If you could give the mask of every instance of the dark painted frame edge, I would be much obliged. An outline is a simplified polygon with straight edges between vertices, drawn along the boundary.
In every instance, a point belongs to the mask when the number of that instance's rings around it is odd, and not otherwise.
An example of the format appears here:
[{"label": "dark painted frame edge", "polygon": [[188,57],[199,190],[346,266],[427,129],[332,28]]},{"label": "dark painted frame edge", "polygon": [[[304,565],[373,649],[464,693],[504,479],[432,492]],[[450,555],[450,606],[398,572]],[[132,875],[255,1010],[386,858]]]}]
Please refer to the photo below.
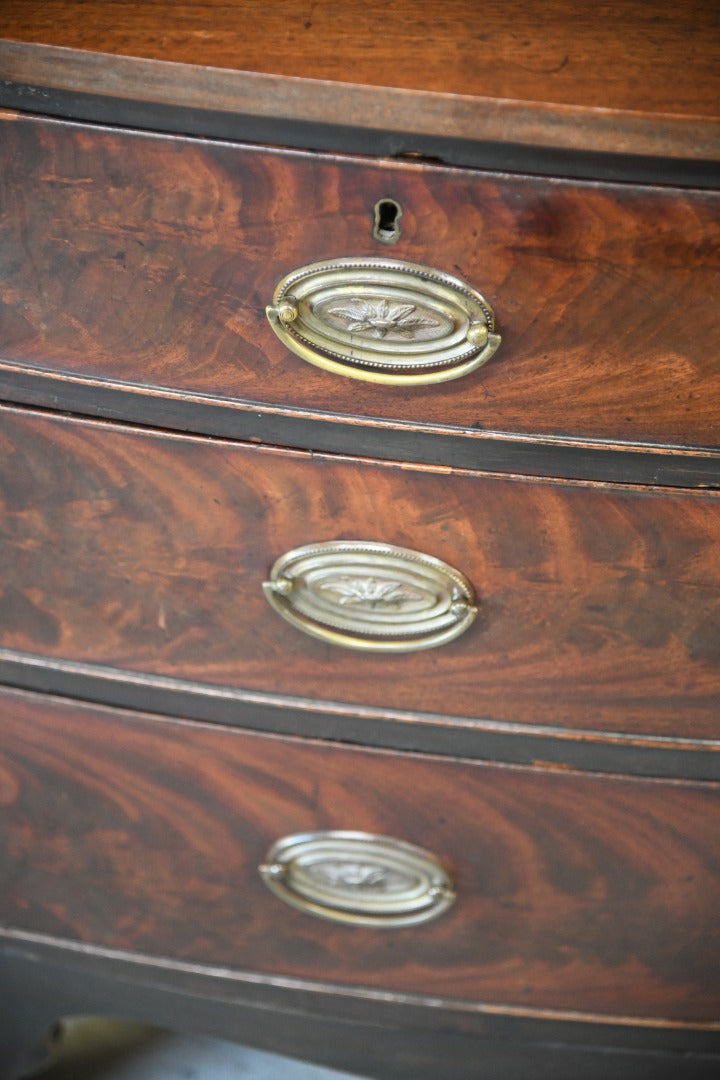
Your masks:
[{"label": "dark painted frame edge", "polygon": [[311,415],[262,403],[201,399],[187,392],[163,392],[162,388],[124,388],[95,379],[22,369],[0,360],[0,400],[10,404],[66,411],[85,416],[295,449],[492,472],[583,481],[706,489],[720,488],[720,449],[706,448],[650,447],[633,444],[614,444],[550,437],[516,436],[507,433],[440,429],[366,418]]},{"label": "dark painted frame edge", "polygon": [[720,1030],[715,1026],[644,1020],[640,1018],[596,1018],[574,1013],[532,1011],[500,1004],[466,1002],[367,990],[238,971],[224,971],[114,950],[109,950],[23,932],[0,929],[0,962],[36,973],[41,979],[60,972],[57,984],[73,997],[85,1000],[86,1009],[97,1001],[90,982],[95,979],[114,995],[120,985],[128,986],[126,1014],[147,1016],[143,1005],[133,1006],[132,996],[144,990],[170,996],[173,1000],[187,996],[237,1006],[292,1012],[310,1018],[368,1024],[379,1029],[413,1026],[503,1040],[596,1047],[600,1045],[630,1050],[720,1053]]},{"label": "dark painted frame edge", "polygon": [[717,161],[645,156],[497,142],[344,125],[181,106],[23,83],[0,78],[0,107],[72,120],[168,133],[312,150],[427,161],[459,167],[597,181],[645,183],[712,189],[720,185],[720,165]]},{"label": "dark painted frame edge", "polygon": [[559,729],[529,731],[516,725],[422,714],[397,714],[384,718],[382,711],[333,702],[318,706],[300,699],[283,698],[132,672],[48,660],[0,650],[0,681],[6,688],[70,699],[76,702],[248,730],[254,732],[316,739],[369,748],[547,768],[568,768],[595,773],[663,779],[720,783],[720,742],[668,740]]}]

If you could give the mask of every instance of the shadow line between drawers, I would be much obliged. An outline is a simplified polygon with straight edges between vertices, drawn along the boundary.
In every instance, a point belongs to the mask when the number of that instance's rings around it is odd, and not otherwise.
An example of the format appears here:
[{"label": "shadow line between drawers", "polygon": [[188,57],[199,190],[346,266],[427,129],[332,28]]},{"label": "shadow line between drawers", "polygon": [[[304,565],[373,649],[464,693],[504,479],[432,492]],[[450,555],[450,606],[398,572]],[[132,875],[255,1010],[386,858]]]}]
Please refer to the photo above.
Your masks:
[{"label": "shadow line between drawers", "polygon": [[718,126],[713,117],[690,117],[532,101],[385,87],[303,77],[239,71],[167,60],[99,53],[54,45],[5,40],[0,43],[4,77],[0,82],[0,105],[81,120],[242,141],[354,153],[425,156],[457,165],[554,175],[700,186],[715,186],[718,151]]},{"label": "shadow line between drawers", "polygon": [[[430,1010],[462,1017],[486,1018],[491,1022],[521,1021],[527,1023],[526,1038],[550,1037],[549,1025],[572,1023],[573,1034],[563,1031],[563,1041],[593,1041],[593,1029],[597,1040],[608,1041],[598,1033],[608,1027],[616,1028],[613,1045],[633,1046],[635,1028],[645,1050],[654,1030],[660,1046],[672,1037],[672,1032],[695,1033],[700,1042],[696,1049],[717,1051],[720,1022],[675,1021],[660,1017],[640,1017],[537,1008],[482,1001],[468,1001],[309,980],[296,977],[253,972],[193,963],[66,940],[43,934],[0,928],[0,961],[5,957],[32,964],[60,964],[65,967],[83,967],[88,976],[104,973],[111,960],[113,980],[139,982],[180,995],[194,992],[239,1005],[241,988],[251,990],[254,1007],[284,1008],[288,1011],[316,1011],[316,1005],[334,1017],[369,1021],[370,1017],[358,1015],[358,1008],[375,1009],[375,1023],[387,1023],[387,1007],[392,1003],[394,1015],[399,1007],[422,1021],[422,1014]],[[163,986],[163,974],[169,979]]]},{"label": "shadow line between drawers", "polygon": [[570,480],[707,489],[720,487],[720,450],[714,448],[605,442],[600,440],[476,430],[293,409],[261,402],[227,400],[166,387],[116,383],[112,380],[51,371],[0,360],[0,400],[13,404],[70,411],[80,415],[181,432],[306,450],[445,467]]},{"label": "shadow line between drawers", "polygon": [[689,739],[558,728],[425,713],[414,713],[328,701],[317,701],[232,688],[67,661],[48,661],[43,657],[0,649],[0,683],[19,689],[62,696],[94,704],[141,711],[178,718],[266,732],[314,738],[385,749],[544,767],[690,781],[705,780],[720,782],[720,740]]}]

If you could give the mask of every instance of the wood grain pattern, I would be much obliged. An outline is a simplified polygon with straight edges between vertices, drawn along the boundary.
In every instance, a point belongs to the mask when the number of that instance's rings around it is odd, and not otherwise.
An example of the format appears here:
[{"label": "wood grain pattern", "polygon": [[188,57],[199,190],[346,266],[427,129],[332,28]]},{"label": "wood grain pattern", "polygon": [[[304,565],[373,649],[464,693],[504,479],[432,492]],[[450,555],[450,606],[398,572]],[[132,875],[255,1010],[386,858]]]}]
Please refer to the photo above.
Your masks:
[{"label": "wood grain pattern", "polygon": [[219,0],[178,4],[165,0],[138,0],[109,5],[101,0],[85,0],[80,18],[77,6],[64,0],[4,0],[0,30],[2,37],[80,49],[299,77],[582,106],[691,116],[718,115],[717,87],[720,62],[720,23],[715,5],[695,0],[678,5],[668,0],[631,0],[579,10],[570,0],[546,0],[542,4],[516,0],[480,9],[474,0],[402,0],[390,9],[380,0],[341,0],[331,5],[282,0],[270,6],[247,0],[230,4]]},{"label": "wood grain pattern", "polygon": [[585,178],[673,183],[685,187],[716,187],[720,142],[720,119],[630,112],[403,89],[214,68],[0,40],[0,103],[10,107],[72,119],[116,123],[124,126],[311,149],[369,153],[373,156],[420,156],[460,165]]},{"label": "wood grain pattern", "polygon": [[373,458],[531,476],[682,488],[718,488],[720,484],[720,448],[698,449],[546,436],[524,436],[472,429],[344,416],[296,408],[201,396],[187,391],[163,392],[96,377],[54,372],[0,360],[0,400],[44,408],[50,403],[56,411],[118,420],[140,425],[319,452],[369,456]]},{"label": "wood grain pattern", "polygon": [[[2,739],[0,783],[3,884],[0,907],[5,926],[192,962],[456,1000],[691,1023],[717,1023],[720,1004],[717,921],[720,883],[716,853],[720,810],[717,785],[632,780],[530,768],[491,766],[254,735],[94,708],[5,691],[2,695]],[[255,870],[271,842],[286,833],[351,824],[352,828],[395,836],[430,847],[447,863],[457,884],[458,902],[435,923],[392,933],[335,926],[293,911],[267,893]]]},{"label": "wood grain pattern", "polygon": [[[0,979],[14,1007],[0,1018],[0,1071],[52,1000],[141,1013],[258,1040],[317,1060],[320,1024],[325,1061],[395,1080],[445,1075],[438,1055],[447,1051],[457,1080],[485,1071],[526,1077],[715,1076],[720,1029],[720,786],[711,748],[720,747],[720,491],[682,490],[683,475],[718,488],[720,354],[720,15],[713,4],[627,1],[580,11],[566,0],[479,7],[473,0],[256,4],[7,0],[0,8],[0,100],[16,109],[155,131],[154,135],[0,114],[0,391],[18,402],[198,431],[201,438],[14,409],[0,409],[0,646],[3,680],[31,671],[40,695],[0,688]],[[277,279],[302,263],[350,254],[394,256],[459,274],[495,305],[504,343],[495,361],[471,379],[411,394],[332,378],[285,352],[263,317]],[[478,588],[481,616],[468,634],[439,651],[395,657],[359,656],[302,636],[268,608],[260,589],[276,556],[300,544],[335,538],[381,539],[436,555],[465,572]],[[256,870],[271,843],[287,833],[336,828],[362,829],[421,844],[442,858],[457,884],[458,903],[436,923],[392,933],[332,926],[289,909],[263,887]],[[386,196],[403,205],[401,243],[386,249],[371,238],[373,203]],[[563,476],[678,483],[675,491],[559,480]],[[116,694],[122,710],[52,698],[50,692]],[[539,175],[653,180],[657,186],[542,179]],[[275,150],[272,145],[366,153],[367,158]],[[470,472],[487,448],[503,475]],[[290,444],[355,454],[346,458],[281,450]],[[64,953],[65,974],[41,964],[41,951]],[[539,479],[509,476],[524,463]]]},{"label": "wood grain pattern", "polygon": [[[720,308],[720,195],[712,193],[502,177],[423,165],[403,165],[239,148],[171,137],[137,135],[15,118],[4,123],[0,152],[2,219],[0,230],[0,354],[6,361],[192,393],[218,400],[239,400],[475,431],[718,447]],[[272,332],[263,313],[279,279],[300,264],[349,254],[388,256],[428,264],[463,277],[483,292],[495,308],[504,344],[490,363],[474,375],[437,388],[395,389],[359,383],[319,371],[288,352]],[[373,205],[389,195],[404,207],[402,240],[391,249],[372,239]]]},{"label": "wood grain pattern", "polygon": [[[305,698],[466,717],[631,733],[716,738],[720,695],[720,493],[672,492],[502,477],[313,455],[145,431],[6,409],[2,416],[3,541],[6,565],[0,609],[0,646],[29,653]],[[468,575],[480,596],[480,618],[464,636],[441,649],[395,657],[358,654],[318,642],[291,628],[265,603],[260,587],[276,557],[299,545],[333,539],[378,539],[437,556]]]}]

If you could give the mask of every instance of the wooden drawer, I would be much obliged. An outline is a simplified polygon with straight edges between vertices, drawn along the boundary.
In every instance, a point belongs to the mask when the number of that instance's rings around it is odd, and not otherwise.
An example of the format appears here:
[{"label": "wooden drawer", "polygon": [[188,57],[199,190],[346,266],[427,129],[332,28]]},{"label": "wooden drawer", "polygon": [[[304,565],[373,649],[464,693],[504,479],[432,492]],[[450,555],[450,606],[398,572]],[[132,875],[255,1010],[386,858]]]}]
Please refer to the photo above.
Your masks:
[{"label": "wooden drawer", "polygon": [[[103,1012],[250,1042],[383,1080],[698,1078],[718,1076],[720,595],[720,217],[717,19],[709,4],[623,4],[580,14],[569,4],[479,4],[303,5],[124,3],[120,30],[114,4],[10,3],[0,46],[0,104],[0,158],[0,400],[0,543],[0,1080],[15,1080],[40,1064],[37,1035],[63,1015]],[[277,840],[338,830],[391,838],[433,853],[455,886],[423,893],[446,910],[421,924],[383,929],[322,920],[283,902],[277,892],[306,878],[278,867]],[[465,631],[424,652],[353,651],[289,625],[313,589],[275,561],[294,548],[354,542],[391,544],[406,576],[383,578],[374,561],[311,595],[339,633],[338,595],[381,619],[440,608]],[[367,377],[376,341],[407,366],[426,347],[437,375],[482,347],[492,312],[502,343],[486,364],[453,381],[389,385],[327,371],[350,350]],[[319,305],[274,294],[285,276],[313,263],[333,266]],[[440,593],[404,585],[438,560],[464,574],[477,592],[477,614],[457,576]],[[325,345],[323,370],[285,346],[316,319]],[[370,847],[340,879],[343,890],[378,885]],[[339,259],[389,276],[339,289]],[[400,213],[396,235],[378,235],[375,215],[383,199]],[[398,548],[432,557],[402,563]]]},{"label": "wooden drawer", "polygon": [[[103,387],[144,388],[157,397],[157,422],[171,414],[159,404],[175,391],[201,409],[210,401],[262,403],[265,408],[318,411],[475,433],[496,432],[702,447],[718,447],[720,238],[719,193],[502,175],[428,165],[277,151],[6,115],[0,149],[3,206],[0,240],[0,353],[5,369],[50,370],[67,380],[90,377],[81,406],[97,409]],[[420,263],[460,276],[484,294],[495,309],[503,344],[486,367],[456,382],[411,390],[361,383],[318,370],[289,352],[270,330],[264,311],[280,278],[305,263],[347,256],[385,256]],[[373,239],[373,206],[387,196],[402,206],[400,241],[391,247]],[[38,390],[30,400],[49,405],[58,386],[45,384],[46,401]]]},{"label": "wooden drawer", "polygon": [[[310,455],[7,409],[2,414],[5,571],[0,626],[0,643],[6,650],[200,683],[257,690],[308,699],[545,726],[713,739],[720,705],[720,492],[650,491],[619,486],[532,480]],[[315,640],[285,623],[267,604],[261,588],[275,559],[298,546],[337,539],[379,540],[436,556],[467,575],[479,595],[479,617],[462,636],[441,648],[395,656],[356,652]]]},{"label": "wooden drawer", "polygon": [[[107,709],[6,690],[1,694],[0,823],[3,881],[0,909],[3,924],[15,930],[213,967],[395,991],[455,1002],[483,1001],[507,1006],[696,1023],[715,1020],[720,1004],[717,923],[720,883],[716,854],[720,809],[717,785],[647,780],[395,754],[235,731]],[[455,883],[458,899],[449,911],[422,926],[381,930],[337,925],[294,910],[266,891],[257,871],[271,843],[288,834],[346,827],[417,843],[442,859]]]}]

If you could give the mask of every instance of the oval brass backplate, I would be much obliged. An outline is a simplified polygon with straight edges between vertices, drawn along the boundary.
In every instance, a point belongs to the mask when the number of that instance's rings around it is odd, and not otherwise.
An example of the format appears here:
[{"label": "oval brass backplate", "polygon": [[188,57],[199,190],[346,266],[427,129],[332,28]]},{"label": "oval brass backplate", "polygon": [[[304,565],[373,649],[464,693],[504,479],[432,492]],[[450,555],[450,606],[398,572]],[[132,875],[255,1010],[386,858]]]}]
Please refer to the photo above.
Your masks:
[{"label": "oval brass backplate", "polygon": [[284,901],[304,912],[345,924],[390,928],[421,923],[437,917],[453,903],[455,895],[450,878],[436,857],[419,847],[393,838],[364,833],[339,830],[292,835],[284,838],[273,845],[259,871],[267,886]]},{"label": "oval brass backplate", "polygon": [[263,586],[266,597],[275,610],[296,627],[317,638],[350,648],[386,652],[406,652],[434,647],[454,639],[470,626],[477,613],[474,590],[465,576],[439,559],[401,547],[372,541],[330,541],[295,549],[280,557],[272,567],[270,578]]},{"label": "oval brass backplate", "polygon": [[354,378],[393,385],[429,384],[456,379],[480,367],[494,354],[501,340],[494,332],[494,311],[480,293],[456,277],[426,266],[394,260],[342,258],[303,266],[280,280],[266,313],[274,331],[289,349],[315,366]]}]

